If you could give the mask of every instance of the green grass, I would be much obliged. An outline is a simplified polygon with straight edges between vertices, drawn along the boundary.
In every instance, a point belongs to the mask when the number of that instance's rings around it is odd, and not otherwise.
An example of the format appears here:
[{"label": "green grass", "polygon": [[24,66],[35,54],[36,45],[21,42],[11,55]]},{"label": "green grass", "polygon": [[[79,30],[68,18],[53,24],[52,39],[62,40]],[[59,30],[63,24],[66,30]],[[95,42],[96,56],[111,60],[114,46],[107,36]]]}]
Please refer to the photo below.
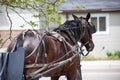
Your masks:
[{"label": "green grass", "polygon": [[97,58],[93,56],[89,55],[91,56],[84,56],[83,55],[82,60],[86,61],[99,60],[120,60],[120,51],[114,51],[113,53],[111,52],[107,52],[106,55],[108,57],[98,58],[97,56]]},{"label": "green grass", "polygon": [[100,60],[107,60],[107,58],[98,58],[97,56],[97,58],[93,56],[85,56],[81,58],[83,59],[81,60],[87,61]]},{"label": "green grass", "polygon": [[87,61],[100,60],[120,60],[120,58],[116,57],[112,57],[100,58],[96,58],[92,56],[85,56],[87,57],[82,57],[82,60]]},{"label": "green grass", "polygon": [[106,54],[108,59],[114,59],[112,60],[116,59],[114,60],[120,60],[120,51],[118,49],[117,51],[111,52],[107,52]]}]

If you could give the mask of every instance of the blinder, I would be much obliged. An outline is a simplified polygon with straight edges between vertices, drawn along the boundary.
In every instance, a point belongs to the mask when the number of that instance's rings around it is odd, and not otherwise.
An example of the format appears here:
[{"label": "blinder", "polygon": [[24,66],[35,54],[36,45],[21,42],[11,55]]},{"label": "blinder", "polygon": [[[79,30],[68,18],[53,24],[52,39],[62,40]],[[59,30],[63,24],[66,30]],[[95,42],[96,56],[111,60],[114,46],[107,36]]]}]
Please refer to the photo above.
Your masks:
[{"label": "blinder", "polygon": [[90,28],[90,33],[93,34],[96,32],[96,29],[95,25],[91,22],[89,22]]},{"label": "blinder", "polygon": [[[94,24],[92,22],[88,22],[88,23],[83,24],[83,27],[87,27],[87,25],[90,25],[89,29],[91,34],[94,34],[96,32],[96,28]],[[79,20],[85,19],[86,18],[80,17],[79,16]]]}]

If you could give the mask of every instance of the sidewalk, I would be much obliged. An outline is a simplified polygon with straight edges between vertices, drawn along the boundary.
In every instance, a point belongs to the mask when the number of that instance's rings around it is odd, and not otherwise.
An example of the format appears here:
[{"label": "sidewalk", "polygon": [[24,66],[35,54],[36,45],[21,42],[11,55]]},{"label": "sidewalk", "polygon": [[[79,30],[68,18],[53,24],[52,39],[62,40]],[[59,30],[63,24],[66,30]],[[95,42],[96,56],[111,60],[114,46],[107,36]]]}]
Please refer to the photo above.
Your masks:
[{"label": "sidewalk", "polygon": [[96,67],[98,68],[101,67],[99,68],[104,67],[110,67],[114,66],[115,67],[119,67],[120,69],[120,60],[102,60],[98,61],[81,61],[81,63],[82,67],[87,68],[87,69],[92,67]]},{"label": "sidewalk", "polygon": [[81,66],[82,72],[82,79],[85,80],[120,80],[120,60],[107,60],[103,61],[83,61],[81,62],[82,68]]},{"label": "sidewalk", "polygon": [[[92,79],[96,80],[100,80],[97,78],[101,77],[103,77],[99,79],[103,80],[107,80],[110,77],[111,79],[108,80],[111,80],[119,80],[119,76],[118,76],[120,73],[119,74],[120,70],[120,60],[104,60],[106,61],[102,60],[104,61],[100,60],[102,61],[81,61],[81,63],[82,67],[81,65],[82,73],[83,80],[94,80]],[[48,76],[47,78],[45,77],[42,78],[38,80],[50,80],[50,79]],[[62,77],[62,78],[58,80],[68,80],[66,78]],[[113,74],[112,75],[111,77],[108,75]],[[109,71],[109,74],[108,73]],[[115,75],[117,76],[114,76]]]}]

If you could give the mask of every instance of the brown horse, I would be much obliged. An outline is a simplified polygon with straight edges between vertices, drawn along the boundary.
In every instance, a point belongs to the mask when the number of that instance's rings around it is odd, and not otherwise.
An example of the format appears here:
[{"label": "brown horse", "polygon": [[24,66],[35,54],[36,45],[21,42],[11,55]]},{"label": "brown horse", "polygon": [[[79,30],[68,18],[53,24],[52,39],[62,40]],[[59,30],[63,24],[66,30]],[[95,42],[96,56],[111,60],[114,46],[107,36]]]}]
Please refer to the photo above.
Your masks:
[{"label": "brown horse", "polygon": [[[80,18],[76,17],[78,16],[72,15],[74,19],[75,20],[67,21],[62,25],[60,25],[62,26],[53,30],[57,32],[60,34],[64,37],[65,37],[65,38],[72,46],[76,45],[78,41],[82,43],[82,46],[80,47],[80,51],[82,47],[85,46],[87,51],[88,51],[88,53],[84,54],[81,50],[81,54],[84,56],[87,56],[90,51],[92,51],[94,47],[94,44],[92,40],[92,34],[96,32],[96,30],[95,25],[91,22],[92,23],[88,22],[88,21],[90,17],[90,13],[88,13],[86,17],[87,18],[79,17]],[[77,76],[78,76],[77,80],[82,80],[81,71],[80,67],[81,67],[79,63],[78,68],[78,72]],[[78,25],[81,26],[83,27],[78,27]]]},{"label": "brown horse", "polygon": [[[84,46],[85,46],[87,51],[92,51],[94,47],[94,44],[92,40],[92,34],[96,32],[95,25],[92,23],[88,22],[88,21],[90,17],[90,13],[88,13],[86,17],[87,18],[79,17],[81,18],[76,17],[78,16],[72,15],[74,19],[74,20],[67,21],[62,25],[60,25],[62,26],[53,30],[57,32],[60,34],[64,37],[65,37],[66,40],[72,45],[76,45],[78,41],[82,43],[83,45]],[[78,26],[83,26],[81,27]]]},{"label": "brown horse", "polygon": [[[90,14],[88,14],[86,18],[79,18],[74,15],[73,16],[75,20],[70,21],[66,21],[63,25],[60,25],[63,27],[55,29],[56,32],[49,32],[41,33],[35,30],[27,30],[20,33],[12,42],[8,47],[7,51],[10,52],[12,49],[14,45],[16,50],[17,48],[17,47],[21,46],[25,48],[25,66],[27,65],[31,65],[34,64],[34,66],[30,68],[27,68],[25,67],[24,72],[25,75],[32,78],[38,78],[42,76],[50,76],[52,80],[58,80],[61,75],[65,75],[66,76],[68,80],[75,80],[77,76],[77,72],[78,66],[80,63],[80,59],[79,54],[76,53],[76,47],[73,51],[73,46],[75,46],[79,40],[80,41],[81,41],[88,51],[90,51],[94,48],[94,44],[92,40],[92,37],[90,31],[91,26],[94,27],[88,21],[89,17],[90,19]],[[47,70],[51,69],[56,64],[57,65],[60,61],[67,60],[65,59],[70,59],[69,62],[64,65],[60,67],[54,71],[48,74],[41,75],[34,75],[30,73],[43,73]],[[37,64],[49,64],[51,67],[46,66],[48,67],[45,69],[43,69],[44,67],[43,68],[42,66],[42,70],[38,71],[40,67],[36,67]],[[71,59],[72,55],[73,57],[75,54],[75,58]],[[38,77],[33,77],[36,76]],[[54,64],[52,64],[53,62]],[[59,33],[56,33],[57,32]],[[77,48],[78,50],[78,47]]]}]

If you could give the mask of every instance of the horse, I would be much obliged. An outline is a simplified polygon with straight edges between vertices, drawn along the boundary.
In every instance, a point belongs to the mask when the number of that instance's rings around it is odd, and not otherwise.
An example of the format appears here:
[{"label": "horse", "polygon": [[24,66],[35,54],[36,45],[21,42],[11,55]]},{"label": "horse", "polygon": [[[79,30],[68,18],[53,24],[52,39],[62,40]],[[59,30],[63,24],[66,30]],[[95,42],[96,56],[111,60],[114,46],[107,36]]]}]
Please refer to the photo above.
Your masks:
[{"label": "horse", "polygon": [[[72,15],[74,19],[75,20],[68,21],[66,22],[62,25],[60,25],[62,26],[53,30],[57,32],[60,34],[64,37],[65,37],[68,42],[73,46],[77,44],[78,41],[82,43],[81,48],[80,46],[81,53],[83,56],[87,56],[91,50],[92,51],[94,48],[94,44],[92,40],[92,34],[96,33],[96,29],[95,25],[91,22],[88,22],[88,21],[90,17],[90,13],[88,13],[86,17],[87,18],[81,17],[78,18],[77,16],[73,15]],[[81,67],[80,63],[78,66],[78,72],[77,76],[78,76],[77,80],[82,80],[81,71],[80,67]],[[89,52],[85,54],[82,52],[82,47],[85,46],[87,51]],[[77,25],[82,26],[84,27],[76,27]],[[80,20],[83,24],[79,23]],[[78,23],[75,22],[77,21]],[[80,34],[82,35],[77,35]]]},{"label": "horse", "polygon": [[[78,18],[77,16],[73,15],[72,15],[74,19],[74,20],[67,21],[62,25],[58,28],[54,29],[54,31],[58,32],[60,34],[64,37],[65,37],[66,40],[72,45],[76,45],[78,41],[82,43],[83,46],[85,46],[87,51],[92,51],[94,47],[94,44],[92,40],[92,34],[96,32],[96,30],[95,25],[91,22],[92,23],[88,22],[88,21],[90,17],[90,13],[88,13],[86,17],[87,18],[81,17]],[[80,26],[84,26],[82,27],[78,27],[78,25]]]},{"label": "horse", "polygon": [[[86,47],[87,51],[92,51],[94,47],[94,42],[93,44],[92,37],[90,31],[91,26],[94,27],[88,21],[90,17],[90,14],[88,14],[86,18],[78,18],[77,16],[73,15],[74,19],[75,20],[67,21],[62,25],[61,25],[62,27],[54,29],[55,32],[46,32],[42,33],[36,30],[26,30],[22,32],[14,38],[14,39],[10,44],[7,49],[8,52],[12,52],[10,51],[13,50],[13,46],[15,50],[19,47],[22,46],[25,50],[25,66],[34,64],[35,65],[30,68],[24,68],[24,75],[27,75],[27,78],[34,79],[39,79],[39,76],[50,76],[51,78],[51,80],[58,80],[61,75],[65,75],[67,78],[67,80],[75,80],[77,76],[77,72],[78,66],[80,63],[80,58],[76,51],[76,46],[77,42],[79,41]],[[37,77],[36,78],[34,77],[35,75],[30,73],[34,73],[39,72],[37,73],[43,72],[43,73],[51,68],[56,64],[56,65],[62,61],[67,60],[65,59],[69,59],[69,62],[53,71],[51,73],[42,75],[37,75],[36,73]],[[38,64],[52,64],[49,68],[48,65],[46,69],[41,68],[43,69],[39,71],[38,71],[40,67],[34,67]],[[75,56],[72,60],[71,57],[75,55]],[[74,51],[73,49],[73,46],[75,46],[75,47]],[[27,80],[26,77],[24,78]],[[52,63],[53,63],[55,64],[53,65]],[[78,47],[77,48],[78,50]]]}]

